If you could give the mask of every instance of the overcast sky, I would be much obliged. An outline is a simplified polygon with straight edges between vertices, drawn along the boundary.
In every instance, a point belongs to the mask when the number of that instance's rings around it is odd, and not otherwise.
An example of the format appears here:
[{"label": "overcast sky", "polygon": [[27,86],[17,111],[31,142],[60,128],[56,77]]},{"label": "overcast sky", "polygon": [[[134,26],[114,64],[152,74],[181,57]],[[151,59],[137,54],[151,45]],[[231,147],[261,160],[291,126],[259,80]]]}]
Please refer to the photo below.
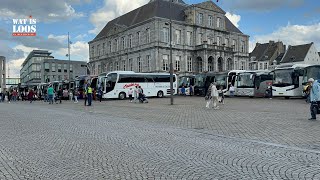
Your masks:
[{"label": "overcast sky", "polygon": [[[1,0],[0,13],[0,56],[6,56],[10,66],[10,77],[18,77],[21,64],[31,50],[36,49],[46,49],[52,52],[55,57],[61,59],[66,59],[67,49],[67,34],[69,30],[72,43],[71,48],[71,59],[88,61],[88,41],[92,40],[108,21],[132,10],[149,2],[149,0],[22,0],[18,1],[8,0]],[[219,2],[213,1],[219,6],[227,12],[227,17],[244,33],[250,36],[250,51],[253,49],[256,42],[264,43],[270,40],[278,41],[282,41],[287,45],[294,45],[314,42],[318,51],[320,51],[320,0],[219,0]],[[11,35],[12,31],[12,18],[28,18],[30,15],[37,20],[37,37],[14,37]],[[205,0],[185,0],[186,3],[193,4],[203,2]]]}]

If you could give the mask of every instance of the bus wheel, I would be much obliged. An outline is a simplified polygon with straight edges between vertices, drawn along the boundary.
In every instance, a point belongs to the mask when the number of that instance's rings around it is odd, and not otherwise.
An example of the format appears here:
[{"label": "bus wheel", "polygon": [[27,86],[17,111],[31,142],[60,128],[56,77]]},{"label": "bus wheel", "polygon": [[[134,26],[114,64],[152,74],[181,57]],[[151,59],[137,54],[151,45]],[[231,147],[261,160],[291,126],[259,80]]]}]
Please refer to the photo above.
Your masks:
[{"label": "bus wheel", "polygon": [[126,98],[126,94],[123,92],[122,91],[119,95],[119,99],[122,100],[124,100]]},{"label": "bus wheel", "polygon": [[158,91],[157,96],[158,98],[162,98],[163,96],[163,92],[162,91]]},{"label": "bus wheel", "polygon": [[285,99],[289,99],[289,97],[285,97]]}]

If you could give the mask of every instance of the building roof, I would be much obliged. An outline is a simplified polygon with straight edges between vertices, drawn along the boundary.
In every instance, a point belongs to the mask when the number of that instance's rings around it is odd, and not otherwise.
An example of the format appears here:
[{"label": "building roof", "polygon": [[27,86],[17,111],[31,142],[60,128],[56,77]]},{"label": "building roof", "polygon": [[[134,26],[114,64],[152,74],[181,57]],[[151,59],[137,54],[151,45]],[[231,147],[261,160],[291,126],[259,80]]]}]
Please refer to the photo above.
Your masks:
[{"label": "building roof", "polygon": [[297,62],[304,61],[305,58],[309,50],[313,43],[313,42],[309,44],[298,45],[296,46],[289,46],[288,49],[285,54],[282,60],[281,59],[281,63]]},{"label": "building roof", "polygon": [[[281,60],[283,57],[285,53],[280,53],[276,59],[275,59],[278,65],[279,63],[280,65]],[[273,62],[272,63],[273,65]]]},{"label": "building roof", "polygon": [[261,61],[266,59],[264,59],[265,57],[265,53],[266,53],[268,49],[269,43],[265,43],[263,44],[257,43],[254,49],[249,55],[251,57],[255,57],[255,61]]},{"label": "building roof", "polygon": [[[55,59],[43,59],[42,62],[47,62],[54,61],[58,62],[56,61],[63,63],[68,63],[69,61],[69,60],[65,60]],[[74,63],[84,64],[88,64],[86,63],[88,62],[84,61],[70,60],[70,64],[71,63],[76,64]]]},{"label": "building roof", "polygon": [[[121,16],[108,22],[106,25],[94,39],[95,40],[105,37],[112,31],[115,26],[122,27],[129,27],[155,17],[158,17],[167,19],[171,19],[175,21],[185,21],[185,14],[184,10],[190,6],[186,4],[181,0],[173,3],[168,1],[162,0],[151,0],[150,2],[140,7]],[[239,33],[243,33],[236,27],[235,27],[227,17],[225,17],[226,21],[226,27],[227,31]],[[172,9],[171,13],[169,12],[170,4]]]},{"label": "building roof", "polygon": [[28,61],[30,58],[35,57],[49,57],[53,58],[55,57],[51,56],[52,53],[46,50],[33,50],[33,52],[32,50],[24,61],[21,66],[23,67]]}]

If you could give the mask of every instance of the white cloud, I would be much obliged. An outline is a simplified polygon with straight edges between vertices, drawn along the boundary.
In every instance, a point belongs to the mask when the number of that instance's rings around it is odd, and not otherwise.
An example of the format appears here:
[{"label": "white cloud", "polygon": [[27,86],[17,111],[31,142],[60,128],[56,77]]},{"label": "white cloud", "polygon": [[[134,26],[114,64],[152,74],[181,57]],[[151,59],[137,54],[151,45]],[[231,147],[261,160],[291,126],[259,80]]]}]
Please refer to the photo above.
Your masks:
[{"label": "white cloud", "polygon": [[81,2],[81,0],[66,0],[45,1],[39,0],[26,0],[20,1],[17,4],[16,1],[8,0],[1,0],[0,15],[0,19],[9,20],[13,18],[26,18],[31,15],[39,21],[44,22],[52,22],[82,17],[86,15],[81,12],[77,12],[72,6],[71,4],[76,4]]},{"label": "white cloud", "polygon": [[104,6],[95,12],[90,15],[90,21],[94,26],[95,28],[89,31],[89,33],[96,34],[98,34],[101,30],[110,20],[115,19],[115,18],[133,10],[147,3],[150,0],[130,0],[130,3],[128,3],[128,0],[104,0]]},{"label": "white cloud", "polygon": [[24,62],[25,58],[19,58],[21,59],[16,59],[8,62],[7,64],[8,65],[6,66],[10,68],[9,72],[6,73],[10,73],[6,75],[8,76],[6,77],[8,77],[9,74],[9,77],[20,77],[20,74],[21,64]]},{"label": "white cloud", "polygon": [[240,24],[238,24],[241,19],[241,16],[236,14],[233,14],[228,12],[227,11],[226,16],[238,29],[239,25]]},{"label": "white cloud", "polygon": [[254,36],[250,46],[254,47],[256,42],[265,43],[270,41],[268,40],[278,41],[278,40],[283,42],[284,44],[289,45],[296,45],[310,43],[310,42],[314,42],[316,47],[319,52],[320,50],[320,23],[315,23],[317,24],[309,25],[293,25],[289,24],[285,27],[281,27],[275,31],[269,34],[263,35],[258,35]]},{"label": "white cloud", "polygon": [[237,9],[246,10],[259,11],[263,12],[268,11],[275,9],[279,9],[285,7],[297,7],[301,6],[304,2],[304,0],[234,0],[230,1],[223,1],[225,4],[225,6],[230,8],[233,10]]},{"label": "white cloud", "polygon": [[[71,44],[70,43],[70,48],[71,60],[88,61],[89,59],[89,46],[87,42],[81,41],[77,41]],[[58,50],[53,52],[53,56],[54,56],[60,57],[60,59],[67,59],[66,54],[68,54],[68,48],[61,48]]]},{"label": "white cloud", "polygon": [[48,37],[48,39],[54,39],[58,41],[63,44],[63,43],[67,43],[68,35],[60,35],[56,36],[52,34],[49,34]]}]

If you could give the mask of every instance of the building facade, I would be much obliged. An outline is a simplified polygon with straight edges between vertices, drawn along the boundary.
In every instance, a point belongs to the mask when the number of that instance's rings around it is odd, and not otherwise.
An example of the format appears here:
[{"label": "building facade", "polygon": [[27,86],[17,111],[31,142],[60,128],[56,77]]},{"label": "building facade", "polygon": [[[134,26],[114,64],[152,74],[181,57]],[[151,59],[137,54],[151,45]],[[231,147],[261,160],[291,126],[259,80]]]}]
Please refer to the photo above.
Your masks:
[{"label": "building facade", "polygon": [[[61,60],[55,59],[51,56],[51,52],[44,50],[33,50],[28,56],[22,65],[22,69],[20,71],[21,84],[29,86],[33,85],[37,85],[40,83],[55,81],[69,80],[69,71],[70,75],[72,81],[76,76],[85,75],[87,74],[87,63],[83,61],[75,61]],[[70,62],[70,67],[68,66]]]},{"label": "building facade", "polygon": [[210,0],[202,3],[190,5],[186,4],[181,0],[177,0],[173,2],[166,0],[152,0],[143,6],[109,22],[95,38],[89,42],[89,55],[90,57],[89,66],[91,74],[98,75],[99,73],[117,70],[132,70],[136,72],[168,72],[170,64],[170,33],[172,38],[172,62],[176,74],[186,75],[204,72],[213,71],[217,72],[235,69],[247,69],[249,56],[249,36],[244,34],[237,28],[236,28],[225,15],[227,13]]},{"label": "building facade", "polygon": [[29,53],[29,54],[25,60],[22,64],[22,69],[21,67],[20,74],[21,84],[24,85],[36,85],[40,83],[41,83],[41,63],[43,59],[52,59],[55,57],[51,56],[51,52],[44,50],[33,50],[33,51]]},{"label": "building facade", "polygon": [[320,59],[319,54],[313,42],[310,42],[312,43],[293,46],[290,46],[289,44],[288,48],[280,62],[281,65],[290,64],[303,64],[316,65],[320,65]]},{"label": "building facade", "polygon": [[0,56],[0,91],[4,92],[3,91],[5,90],[6,86],[6,58],[4,56]]},{"label": "building facade", "polygon": [[269,67],[271,67],[273,63],[279,56],[279,55],[283,55],[286,49],[286,47],[283,43],[279,41],[280,42],[269,41],[269,43],[265,43],[261,44],[262,43],[256,43],[256,45],[254,49],[249,55],[249,70],[265,70],[272,69]]},{"label": "building facade", "polygon": [[[67,60],[49,59],[45,59],[41,61],[41,67],[42,67],[40,72],[41,74],[41,82],[64,81],[68,81],[69,79],[69,70],[68,72],[69,61]],[[71,81],[75,79],[75,77],[82,75],[86,75],[87,73],[87,63],[83,61],[70,61],[70,73]]]}]

